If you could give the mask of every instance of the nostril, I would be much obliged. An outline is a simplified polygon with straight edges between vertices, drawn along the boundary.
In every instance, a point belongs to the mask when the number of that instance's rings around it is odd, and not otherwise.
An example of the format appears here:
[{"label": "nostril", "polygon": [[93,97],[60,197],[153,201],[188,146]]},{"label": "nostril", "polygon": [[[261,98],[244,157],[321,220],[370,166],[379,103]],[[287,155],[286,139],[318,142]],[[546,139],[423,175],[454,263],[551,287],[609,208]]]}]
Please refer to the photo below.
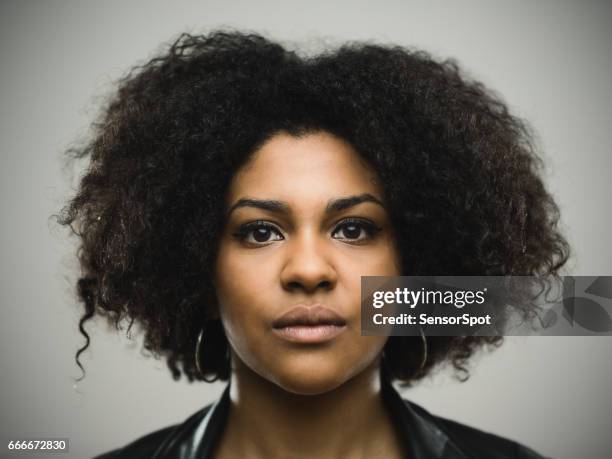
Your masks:
[{"label": "nostril", "polygon": [[300,286],[299,282],[293,281],[289,283],[288,284],[289,288],[292,289],[296,289],[300,287]]},{"label": "nostril", "polygon": [[[292,290],[297,289],[305,288],[305,287],[304,283],[297,281],[292,281],[287,284],[288,288]],[[315,288],[321,288],[327,290],[331,289],[332,287],[332,282],[327,280],[323,281],[321,281],[317,284]]]}]

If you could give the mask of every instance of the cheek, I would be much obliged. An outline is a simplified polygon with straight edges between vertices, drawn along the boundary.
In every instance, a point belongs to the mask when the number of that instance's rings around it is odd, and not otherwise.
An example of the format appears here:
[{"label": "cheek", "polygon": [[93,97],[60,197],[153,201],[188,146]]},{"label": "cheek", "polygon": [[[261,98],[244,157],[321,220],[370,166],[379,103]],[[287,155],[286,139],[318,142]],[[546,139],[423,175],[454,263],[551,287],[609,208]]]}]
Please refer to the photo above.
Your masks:
[{"label": "cheek", "polygon": [[263,263],[258,257],[251,254],[247,254],[233,247],[231,242],[225,241],[221,246],[216,264],[215,283],[217,295],[220,305],[230,309],[245,309],[248,314],[248,305],[258,298],[265,298],[265,293],[270,289],[269,282],[272,263]]},{"label": "cheek", "polygon": [[384,243],[376,250],[370,251],[362,256],[356,256],[346,257],[341,263],[343,274],[343,279],[352,298],[360,298],[361,290],[361,276],[397,276],[401,275],[401,266],[399,257],[391,243]]},{"label": "cheek", "polygon": [[266,329],[267,319],[263,313],[265,305],[256,301],[262,297],[258,295],[253,295],[251,291],[236,288],[227,292],[220,301],[220,318],[230,346],[243,362],[253,369],[261,367],[261,354],[266,355],[266,350],[273,348]]},{"label": "cheek", "polygon": [[256,329],[261,320],[258,316],[257,311],[263,311],[257,301],[265,297],[266,286],[262,279],[266,267],[256,268],[248,257],[238,254],[231,246],[231,242],[225,241],[221,244],[215,268],[215,285],[220,315],[229,341],[235,347],[244,346],[245,338],[252,329]]},{"label": "cheek", "polygon": [[383,336],[383,343],[376,339],[378,337],[371,337],[361,336],[361,323],[362,319],[361,308],[361,276],[397,276],[401,275],[401,270],[399,266],[399,258],[391,244],[381,244],[377,249],[369,252],[367,260],[363,260],[355,258],[351,259],[346,259],[344,263],[343,281],[346,286],[345,292],[347,301],[350,306],[354,320],[354,330],[351,331],[357,335],[355,347],[360,349],[360,352],[364,352],[369,354],[371,349],[375,353],[383,347],[387,338]]},{"label": "cheek", "polygon": [[375,263],[375,271],[382,273],[378,275],[389,276],[397,276],[401,275],[401,258],[395,242],[389,234],[386,239],[379,256]]}]

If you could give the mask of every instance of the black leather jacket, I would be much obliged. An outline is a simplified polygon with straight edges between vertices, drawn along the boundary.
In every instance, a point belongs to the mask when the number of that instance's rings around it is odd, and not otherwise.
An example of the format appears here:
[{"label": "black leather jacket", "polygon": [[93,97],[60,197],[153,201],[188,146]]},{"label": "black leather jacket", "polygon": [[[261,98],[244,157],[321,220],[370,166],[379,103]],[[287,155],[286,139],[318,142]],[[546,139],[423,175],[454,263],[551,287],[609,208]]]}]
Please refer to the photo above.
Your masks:
[{"label": "black leather jacket", "polygon": [[[479,458],[490,459],[513,458],[538,459],[543,457],[530,449],[511,440],[481,431],[456,422],[432,415],[421,407],[402,398],[392,385],[383,381],[382,390],[383,399],[400,434],[407,457],[411,459],[431,459],[435,458],[452,459]],[[206,459],[212,457],[213,449],[223,430],[228,414],[230,405],[229,384],[217,402],[198,411],[181,424],[165,428],[147,435],[124,447],[99,456],[95,459],[158,459],[162,458],[183,459]]]}]

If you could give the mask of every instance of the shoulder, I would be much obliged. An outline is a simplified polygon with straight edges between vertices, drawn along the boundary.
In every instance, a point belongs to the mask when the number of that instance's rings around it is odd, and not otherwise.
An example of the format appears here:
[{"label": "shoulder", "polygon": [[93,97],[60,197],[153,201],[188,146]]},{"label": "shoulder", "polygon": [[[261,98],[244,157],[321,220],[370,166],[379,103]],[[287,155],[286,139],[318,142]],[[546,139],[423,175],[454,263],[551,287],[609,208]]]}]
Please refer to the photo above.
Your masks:
[{"label": "shoulder", "polygon": [[200,421],[207,413],[210,409],[212,405],[208,405],[192,415],[181,424],[172,425],[147,434],[122,447],[109,451],[94,457],[94,459],[151,459],[160,448],[166,444],[173,438],[180,434],[183,429]]},{"label": "shoulder", "polygon": [[469,457],[485,457],[491,459],[544,459],[546,458],[528,447],[513,440],[490,433],[455,421],[431,414],[423,408],[411,402],[404,400],[417,415],[444,433],[455,446]]},{"label": "shoulder", "polygon": [[148,434],[141,437],[125,446],[104,453],[95,457],[94,459],[115,459],[132,458],[136,459],[143,458],[150,458],[164,441],[167,436],[173,432],[177,425],[164,428]]}]

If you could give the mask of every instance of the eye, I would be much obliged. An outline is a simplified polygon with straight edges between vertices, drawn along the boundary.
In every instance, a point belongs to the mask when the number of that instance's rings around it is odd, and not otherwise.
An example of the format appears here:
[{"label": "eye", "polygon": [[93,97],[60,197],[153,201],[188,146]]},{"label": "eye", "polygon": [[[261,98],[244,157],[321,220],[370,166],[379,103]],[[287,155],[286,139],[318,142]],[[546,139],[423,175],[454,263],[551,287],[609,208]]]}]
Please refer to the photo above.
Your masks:
[{"label": "eye", "polygon": [[370,221],[359,219],[346,219],[338,225],[332,234],[333,235],[341,235],[335,239],[345,240],[350,243],[359,243],[373,238],[381,229]]},{"label": "eye", "polygon": [[[270,242],[284,239],[280,231],[270,224],[263,221],[258,221],[242,225],[233,235],[245,243],[256,245],[266,245]],[[270,238],[275,235],[278,237]]]}]

